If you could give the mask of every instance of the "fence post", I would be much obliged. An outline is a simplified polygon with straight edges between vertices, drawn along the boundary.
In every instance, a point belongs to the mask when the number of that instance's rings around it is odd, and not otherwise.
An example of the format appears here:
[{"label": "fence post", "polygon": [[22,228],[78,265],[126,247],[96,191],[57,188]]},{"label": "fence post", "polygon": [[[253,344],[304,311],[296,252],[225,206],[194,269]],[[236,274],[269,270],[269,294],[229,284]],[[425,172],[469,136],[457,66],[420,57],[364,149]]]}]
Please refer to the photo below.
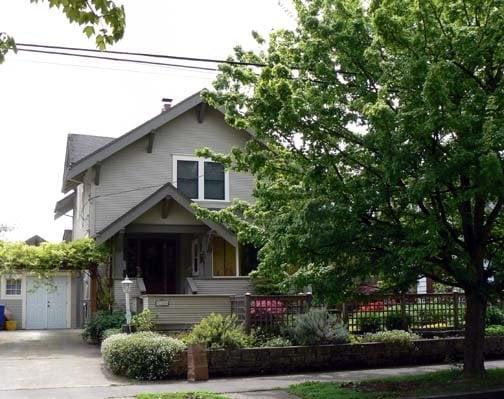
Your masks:
[{"label": "fence post", "polygon": [[246,293],[244,298],[245,318],[245,331],[250,334],[251,326],[251,295],[250,293]]},{"label": "fence post", "polygon": [[458,294],[457,292],[453,292],[452,296],[453,298],[453,311],[454,325],[454,329],[456,330],[460,329],[459,312],[459,301]]},{"label": "fence post", "polygon": [[406,307],[405,294],[403,293],[401,293],[400,300],[400,308],[401,312],[402,324],[404,330],[408,330],[409,329],[406,311]]},{"label": "fence post", "polygon": [[306,300],[308,311],[311,307],[313,296],[311,292],[307,292],[306,295]]},{"label": "fence post", "polygon": [[347,310],[347,306],[346,303],[342,303],[341,308],[341,317],[342,319],[344,324],[348,327],[349,319],[349,315]]}]

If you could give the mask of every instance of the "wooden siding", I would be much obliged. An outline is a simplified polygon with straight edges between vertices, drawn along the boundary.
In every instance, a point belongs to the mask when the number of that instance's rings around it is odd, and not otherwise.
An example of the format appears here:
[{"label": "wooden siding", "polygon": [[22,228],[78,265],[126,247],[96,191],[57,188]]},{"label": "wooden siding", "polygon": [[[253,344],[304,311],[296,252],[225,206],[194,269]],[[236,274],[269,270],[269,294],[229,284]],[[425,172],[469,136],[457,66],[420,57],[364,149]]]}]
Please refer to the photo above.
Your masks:
[{"label": "wooden siding", "polygon": [[174,201],[172,200],[169,206],[166,219],[162,217],[162,204],[160,203],[156,205],[133,222],[132,224],[171,225],[205,225],[199,220],[196,217]]},{"label": "wooden siding", "polygon": [[[147,143],[147,138],[143,138],[113,155],[102,163],[100,179],[100,185],[94,187],[95,195],[93,202],[95,209],[95,215],[94,232],[98,232],[159,188],[164,184],[172,181],[173,154],[184,155],[193,155],[198,148],[208,147],[217,152],[227,153],[235,146],[243,146],[249,138],[248,134],[232,128],[225,124],[222,114],[217,111],[209,109],[202,124],[198,123],[196,119],[194,110],[190,110],[156,131],[153,152],[149,154],[146,149]],[[239,198],[251,201],[254,182],[252,175],[230,172],[230,199]],[[213,207],[215,203],[204,204]],[[123,191],[132,189],[128,194]],[[221,207],[228,203],[219,203]]]},{"label": "wooden siding", "polygon": [[248,292],[253,294],[253,288],[248,277],[243,277],[239,278],[223,278],[201,279],[192,279],[196,285],[198,290],[197,294],[200,295],[215,294],[238,295],[243,295]]},{"label": "wooden siding", "polygon": [[144,309],[149,309],[157,316],[156,323],[161,326],[170,328],[176,326],[189,326],[197,323],[203,318],[212,313],[219,313],[225,315],[231,314],[231,297],[223,295],[146,295],[142,297],[143,299],[143,305]]}]

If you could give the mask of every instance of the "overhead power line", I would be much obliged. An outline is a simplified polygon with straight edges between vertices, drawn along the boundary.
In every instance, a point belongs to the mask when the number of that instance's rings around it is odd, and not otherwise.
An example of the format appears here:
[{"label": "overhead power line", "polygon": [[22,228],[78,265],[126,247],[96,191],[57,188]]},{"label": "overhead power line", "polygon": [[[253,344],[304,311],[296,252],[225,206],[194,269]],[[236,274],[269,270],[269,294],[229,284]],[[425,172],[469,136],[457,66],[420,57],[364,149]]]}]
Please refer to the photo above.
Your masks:
[{"label": "overhead power line", "polygon": [[36,53],[46,54],[53,55],[70,56],[91,59],[96,59],[112,61],[119,62],[125,62],[141,64],[161,66],[181,68],[207,71],[218,72],[217,68],[204,67],[200,66],[179,64],[167,63],[135,59],[125,58],[109,57],[94,55],[74,53],[58,51],[48,51],[44,50],[32,49],[18,48],[17,51]]},{"label": "overhead power line", "polygon": [[206,63],[226,64],[261,67],[267,66],[266,64],[262,63],[243,62],[239,61],[216,59],[196,57],[191,57],[170,55],[155,53],[133,52],[94,49],[86,48],[49,45],[25,43],[16,43],[16,46],[26,47],[48,49],[52,50],[73,51],[110,54],[132,56],[146,57],[168,59],[197,62]]}]

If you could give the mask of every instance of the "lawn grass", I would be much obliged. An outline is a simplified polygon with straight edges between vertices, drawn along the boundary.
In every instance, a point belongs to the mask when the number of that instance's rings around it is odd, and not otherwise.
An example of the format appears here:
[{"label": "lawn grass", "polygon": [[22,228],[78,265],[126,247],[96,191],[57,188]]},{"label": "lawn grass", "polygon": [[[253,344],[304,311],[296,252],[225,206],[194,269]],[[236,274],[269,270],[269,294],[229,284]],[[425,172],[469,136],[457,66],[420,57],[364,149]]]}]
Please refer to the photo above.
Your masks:
[{"label": "lawn grass", "polygon": [[470,380],[464,379],[460,370],[449,370],[412,376],[390,377],[359,382],[339,383],[309,382],[291,386],[289,392],[304,399],[390,399],[441,394],[481,391],[500,388],[504,388],[504,369],[493,369],[488,371],[484,378]]},{"label": "lawn grass", "polygon": [[229,397],[219,394],[207,392],[178,392],[174,393],[144,393],[137,395],[137,399],[229,399]]}]

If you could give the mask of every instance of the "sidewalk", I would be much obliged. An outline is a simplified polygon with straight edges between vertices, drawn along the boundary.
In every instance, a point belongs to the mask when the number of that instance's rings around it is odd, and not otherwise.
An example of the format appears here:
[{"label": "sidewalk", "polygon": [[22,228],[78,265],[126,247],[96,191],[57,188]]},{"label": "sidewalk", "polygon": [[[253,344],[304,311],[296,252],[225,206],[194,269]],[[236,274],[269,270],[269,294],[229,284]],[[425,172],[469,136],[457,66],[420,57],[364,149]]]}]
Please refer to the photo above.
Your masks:
[{"label": "sidewalk", "polygon": [[[0,398],[5,399],[92,399],[131,398],[142,392],[171,392],[200,390],[227,393],[235,399],[288,399],[290,396],[279,390],[284,389],[293,384],[307,381],[338,382],[353,380],[359,380],[389,376],[409,375],[434,371],[449,369],[452,365],[435,365],[429,366],[408,367],[364,370],[298,374],[288,375],[214,379],[205,382],[191,383],[184,381],[175,381],[156,383],[142,383],[138,384],[63,388],[0,390]],[[486,362],[487,368],[504,368],[504,360]],[[65,379],[64,374],[60,378]]]}]

